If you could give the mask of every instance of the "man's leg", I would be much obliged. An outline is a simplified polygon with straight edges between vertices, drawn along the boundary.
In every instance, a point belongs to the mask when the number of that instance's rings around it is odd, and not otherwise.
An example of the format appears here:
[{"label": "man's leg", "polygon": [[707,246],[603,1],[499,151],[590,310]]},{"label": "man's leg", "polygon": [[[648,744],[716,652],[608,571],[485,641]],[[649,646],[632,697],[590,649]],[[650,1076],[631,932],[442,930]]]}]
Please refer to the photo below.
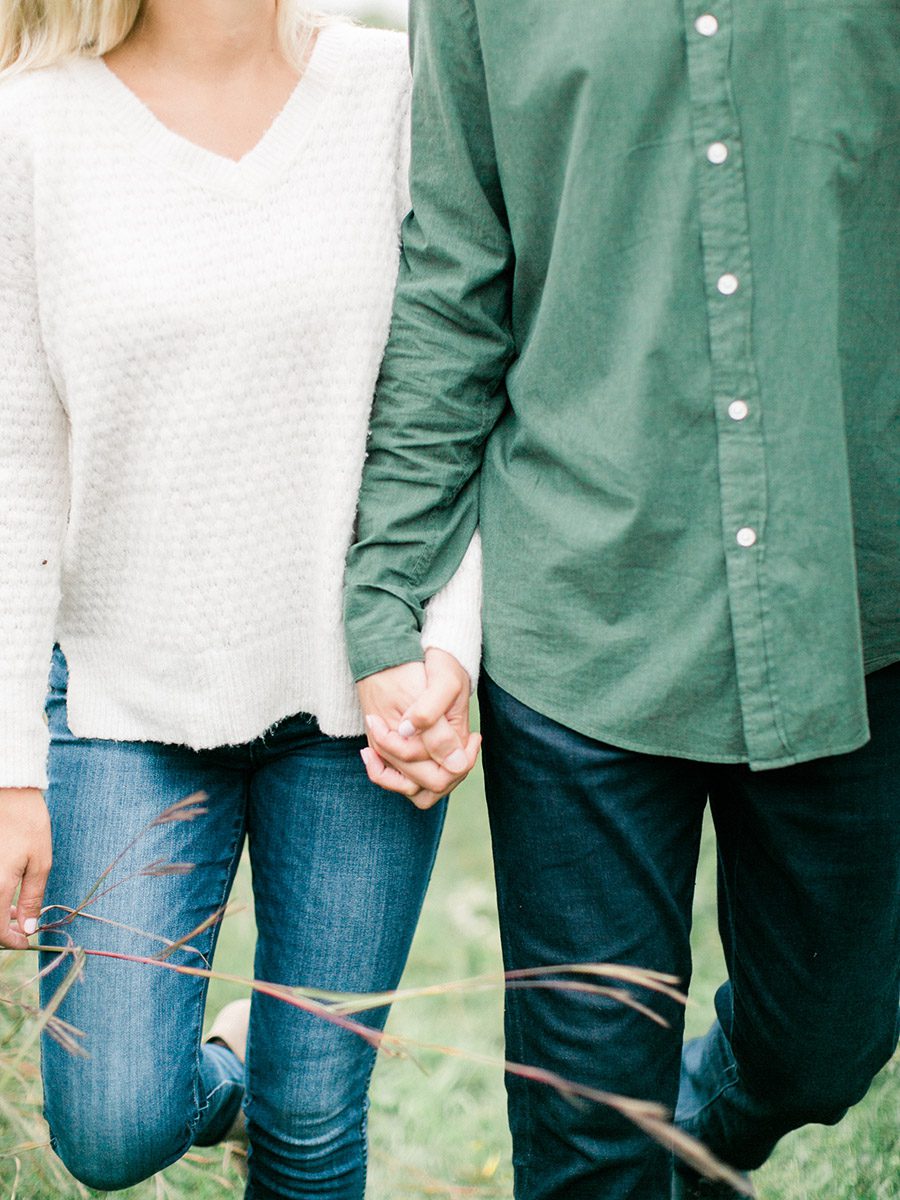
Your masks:
[{"label": "man's leg", "polygon": [[[509,969],[597,960],[668,971],[688,983],[690,914],[707,778],[706,766],[623,751],[580,735],[534,712],[487,679],[480,694],[487,792],[491,820],[505,966]],[[507,994],[506,1028],[508,1058],[557,1072],[569,1080],[675,1107],[684,1013],[679,1004],[644,991],[635,994],[671,1023],[665,1029],[615,1000],[555,989],[511,990]],[[668,1200],[671,1168],[669,1154],[605,1105],[572,1103],[546,1086],[509,1075],[508,1090],[518,1200]]]},{"label": "man's leg", "polygon": [[[748,1170],[761,1166],[783,1134],[808,1122],[834,1123],[861,1098],[896,1046],[900,967],[900,665],[872,674],[868,682],[872,742],[854,753],[771,772],[753,773],[741,768],[723,769],[711,800],[720,844],[720,922],[730,979],[717,995],[718,1020],[707,1035],[685,1047],[678,1111],[678,1122],[733,1165]],[[676,1196],[710,1195],[679,1171]]]}]

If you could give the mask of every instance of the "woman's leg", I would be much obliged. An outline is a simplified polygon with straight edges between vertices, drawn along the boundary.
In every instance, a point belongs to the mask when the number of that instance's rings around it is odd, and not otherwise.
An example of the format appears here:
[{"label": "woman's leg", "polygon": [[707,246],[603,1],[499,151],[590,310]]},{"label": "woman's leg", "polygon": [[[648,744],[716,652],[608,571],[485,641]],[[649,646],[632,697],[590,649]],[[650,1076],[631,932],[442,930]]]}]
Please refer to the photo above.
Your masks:
[{"label": "woman's leg", "polygon": [[[405,800],[369,783],[358,755],[363,739],[326,739],[310,718],[298,718],[284,723],[267,738],[264,756],[252,782],[248,818],[258,933],[256,977],[277,983],[358,992],[389,990],[398,985],[428,881],[444,815],[444,805],[422,813]],[[363,1039],[277,999],[254,996],[248,1053],[247,1119],[250,1142],[248,1196],[256,1200],[302,1200],[323,1197],[357,1200],[365,1192],[365,1097],[375,1054]],[[362,1018],[371,1026],[381,1028],[387,1015],[383,1008]]]},{"label": "woman's leg", "polygon": [[[171,747],[74,738],[66,725],[65,662],[56,655],[47,707],[52,736],[48,800],[53,827],[54,861],[46,895],[44,926],[64,919],[66,910],[77,907],[117,856],[168,807],[201,789],[208,794],[208,813],[193,820],[169,819],[151,827],[105,877],[85,915],[41,936],[42,945],[72,943],[93,950],[144,956],[158,955],[165,943],[133,931],[140,930],[177,941],[222,905],[230,889],[244,833],[246,775],[234,750],[220,759]],[[178,974],[165,967],[88,956],[81,979],[66,993],[56,1015],[83,1031],[85,1057],[73,1054],[45,1035],[42,1050],[46,1114],[56,1150],[75,1177],[100,1190],[117,1190],[147,1177],[178,1158],[199,1135],[225,1131],[240,1103],[243,1077],[238,1062],[219,1046],[211,1054],[199,1047],[207,981]],[[190,940],[200,954],[180,949],[166,963],[203,966],[213,953],[214,928]],[[67,958],[42,981],[42,1002],[47,1005],[69,968]],[[44,967],[56,958],[45,953]]]}]

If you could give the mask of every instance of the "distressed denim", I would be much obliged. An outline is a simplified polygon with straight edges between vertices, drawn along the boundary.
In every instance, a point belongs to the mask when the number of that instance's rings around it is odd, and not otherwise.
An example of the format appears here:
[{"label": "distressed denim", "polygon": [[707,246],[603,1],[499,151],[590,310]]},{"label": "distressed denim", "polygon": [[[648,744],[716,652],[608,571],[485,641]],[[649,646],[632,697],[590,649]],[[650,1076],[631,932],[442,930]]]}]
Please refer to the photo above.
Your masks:
[{"label": "distressed denim", "polygon": [[[272,983],[357,992],[391,990],[399,981],[425,892],[443,820],[443,805],[425,813],[369,783],[358,755],[364,739],[325,737],[310,716],[296,715],[248,745],[197,752],[174,746],[76,738],[66,724],[66,662],[55,652],[47,708],[52,736],[49,798],[55,859],[46,894],[47,905],[75,907],[132,839],[169,806],[200,790],[207,794],[207,816],[157,825],[118,861],[88,913],[43,940],[71,938],[83,947],[149,957],[198,926],[229,897],[245,837],[249,840],[257,930],[255,977]],[[95,1189],[112,1191],[130,1186],[177,1160],[192,1145],[221,1140],[244,1104],[250,1147],[246,1195],[254,1200],[299,1200],[314,1197],[356,1200],[365,1192],[365,1099],[375,1053],[363,1038],[270,997],[253,997],[246,1073],[229,1049],[200,1043],[207,982],[159,966],[90,957],[81,979],[64,997],[57,1014],[84,1032],[87,1057],[74,1056],[45,1035],[42,1048],[45,1107],[54,1147],[74,1176]],[[167,961],[200,967],[213,956],[217,926],[198,934]],[[140,873],[152,863],[192,863],[186,874]],[[44,1004],[51,998],[66,969],[62,965],[41,983]],[[368,1026],[382,1027],[387,1012],[381,1008],[362,1017]],[[60,906],[45,914],[44,923],[64,916]]]}]

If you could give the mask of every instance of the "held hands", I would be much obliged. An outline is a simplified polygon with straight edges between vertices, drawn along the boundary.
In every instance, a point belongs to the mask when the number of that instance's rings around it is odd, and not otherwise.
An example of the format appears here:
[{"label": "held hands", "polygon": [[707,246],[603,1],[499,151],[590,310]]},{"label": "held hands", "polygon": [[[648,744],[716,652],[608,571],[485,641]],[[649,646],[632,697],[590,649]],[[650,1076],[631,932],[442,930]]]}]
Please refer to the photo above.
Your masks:
[{"label": "held hands", "polygon": [[[0,946],[12,949],[27,949],[29,935],[35,932],[42,907],[44,891],[51,862],[51,830],[49,816],[42,792],[36,789],[0,789],[0,835],[2,842],[0,849]],[[21,887],[17,904],[13,905],[14,893],[21,882]]]},{"label": "held hands", "polygon": [[358,690],[366,721],[369,747],[361,752],[370,780],[382,787],[408,797],[417,808],[428,809],[457,786],[473,768],[481,746],[481,735],[469,731],[470,678],[464,668],[447,652],[433,648],[426,651],[425,663],[412,662],[382,671],[359,681]]}]

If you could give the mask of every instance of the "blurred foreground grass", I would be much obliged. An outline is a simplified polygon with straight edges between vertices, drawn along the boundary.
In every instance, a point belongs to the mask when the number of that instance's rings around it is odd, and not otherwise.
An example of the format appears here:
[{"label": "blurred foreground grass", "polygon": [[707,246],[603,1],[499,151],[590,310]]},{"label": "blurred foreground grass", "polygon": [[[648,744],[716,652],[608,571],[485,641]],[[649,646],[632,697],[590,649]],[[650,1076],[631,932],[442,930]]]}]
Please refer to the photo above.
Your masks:
[{"label": "blurred foreground grass", "polygon": [[[420,1063],[384,1058],[378,1063],[372,1089],[370,1176],[370,1200],[510,1198],[512,1191],[502,1074],[455,1059],[433,1058]],[[488,833],[480,778],[472,778],[453,798],[444,840],[404,983],[413,986],[468,977],[500,968]],[[900,1063],[896,1062],[880,1076],[867,1099],[836,1129],[809,1127],[786,1140],[756,1180],[761,1200],[900,1200]],[[33,1049],[18,1066],[13,1062],[23,1035],[0,1013],[0,1144],[0,1200],[62,1200],[93,1195],[66,1178],[46,1147],[46,1131],[38,1117],[39,1086]],[[498,994],[488,992],[465,996],[437,996],[397,1007],[389,1028],[415,1038],[457,1046],[502,1057],[502,1001]],[[241,1157],[226,1148],[200,1151],[148,1183],[120,1195],[137,1200],[221,1200],[242,1195]],[[695,933],[695,975],[687,1026],[690,1036],[704,1031],[712,1016],[712,997],[723,970],[716,931],[714,848],[707,830],[697,891]],[[236,884],[236,896],[248,900],[248,908],[225,921],[215,966],[223,971],[250,974],[254,933],[246,866]],[[212,1013],[242,990],[213,982],[209,1008]],[[0,982],[8,987],[24,964],[7,954]]]}]

